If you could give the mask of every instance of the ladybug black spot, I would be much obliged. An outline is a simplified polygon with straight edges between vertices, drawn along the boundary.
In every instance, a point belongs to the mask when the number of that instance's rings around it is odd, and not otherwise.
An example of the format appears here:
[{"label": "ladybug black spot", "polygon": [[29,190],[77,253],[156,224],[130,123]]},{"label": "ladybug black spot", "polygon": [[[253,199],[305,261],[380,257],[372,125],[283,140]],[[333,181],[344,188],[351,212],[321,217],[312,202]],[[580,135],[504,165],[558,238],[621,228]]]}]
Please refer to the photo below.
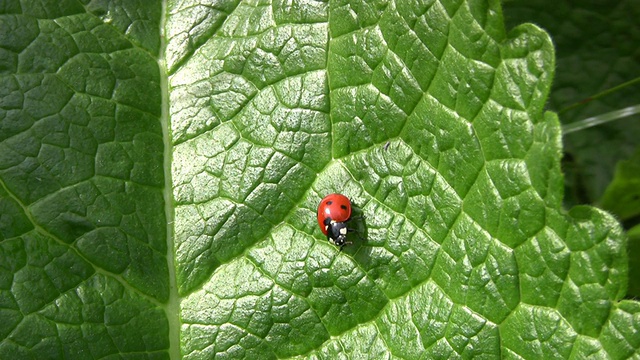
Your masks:
[{"label": "ladybug black spot", "polygon": [[347,210],[347,206],[345,205],[341,205],[340,207],[342,208],[340,209]]},{"label": "ladybug black spot", "polygon": [[326,205],[327,204],[328,205],[332,205],[333,202],[331,201],[327,201]]}]

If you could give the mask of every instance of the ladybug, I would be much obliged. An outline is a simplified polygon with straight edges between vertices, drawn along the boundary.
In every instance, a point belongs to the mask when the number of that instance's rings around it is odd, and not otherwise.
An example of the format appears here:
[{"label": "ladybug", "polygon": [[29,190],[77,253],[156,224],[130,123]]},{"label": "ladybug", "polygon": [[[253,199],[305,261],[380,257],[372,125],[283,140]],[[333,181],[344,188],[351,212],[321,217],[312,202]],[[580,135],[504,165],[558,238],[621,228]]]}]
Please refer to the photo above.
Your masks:
[{"label": "ladybug", "polygon": [[318,207],[317,214],[318,224],[330,243],[340,247],[340,249],[346,245],[351,243],[347,241],[347,235],[352,229],[347,228],[346,222],[350,220],[352,209],[350,199],[341,194],[330,194],[323,198]]}]

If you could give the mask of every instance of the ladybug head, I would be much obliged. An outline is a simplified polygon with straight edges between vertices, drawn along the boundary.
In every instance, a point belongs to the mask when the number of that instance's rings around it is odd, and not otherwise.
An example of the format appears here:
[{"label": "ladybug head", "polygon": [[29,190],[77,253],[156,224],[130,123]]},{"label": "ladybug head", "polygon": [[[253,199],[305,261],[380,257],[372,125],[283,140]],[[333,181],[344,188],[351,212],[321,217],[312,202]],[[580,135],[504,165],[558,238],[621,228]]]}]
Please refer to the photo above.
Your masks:
[{"label": "ladybug head", "polygon": [[330,242],[335,245],[341,247],[347,244],[347,234],[349,230],[347,227],[346,223],[342,222],[337,222],[330,219],[326,219],[325,224],[327,231],[327,237]]},{"label": "ladybug head", "polygon": [[346,235],[339,235],[338,237],[334,238],[329,238],[329,241],[335,245],[341,247],[347,244],[346,237]]}]

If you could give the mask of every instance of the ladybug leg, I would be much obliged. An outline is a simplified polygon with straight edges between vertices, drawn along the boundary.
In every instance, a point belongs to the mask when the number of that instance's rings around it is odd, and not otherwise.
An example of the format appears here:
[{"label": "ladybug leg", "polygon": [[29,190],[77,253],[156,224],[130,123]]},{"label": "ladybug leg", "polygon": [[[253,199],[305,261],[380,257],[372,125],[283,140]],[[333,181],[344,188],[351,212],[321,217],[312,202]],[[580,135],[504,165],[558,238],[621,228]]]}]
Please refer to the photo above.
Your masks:
[{"label": "ladybug leg", "polygon": [[341,252],[346,245],[350,245],[353,243],[349,241],[345,242],[342,246],[341,244],[339,252]]},{"label": "ladybug leg", "polygon": [[[352,222],[361,223],[362,218],[363,219],[367,217],[364,214],[351,217],[348,221],[351,225],[352,224],[354,223]],[[366,240],[358,229],[351,228],[347,228],[347,232],[355,232],[361,241],[365,241]]]},{"label": "ladybug leg", "polygon": [[[356,233],[360,240],[366,240],[362,235],[357,229],[349,228],[348,227],[347,232],[349,232]],[[351,243],[350,241],[349,244]]]}]

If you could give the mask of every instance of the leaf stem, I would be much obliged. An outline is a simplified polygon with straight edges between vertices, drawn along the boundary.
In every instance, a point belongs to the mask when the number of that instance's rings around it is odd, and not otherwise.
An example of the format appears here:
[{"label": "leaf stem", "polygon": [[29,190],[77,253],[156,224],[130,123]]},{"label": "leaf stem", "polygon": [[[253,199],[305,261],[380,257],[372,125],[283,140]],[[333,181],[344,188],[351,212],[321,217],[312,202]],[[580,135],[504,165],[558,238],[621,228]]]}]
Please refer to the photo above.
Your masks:
[{"label": "leaf stem", "polygon": [[593,117],[588,118],[568,124],[562,126],[562,131],[564,135],[581,130],[591,127],[599,125],[633,115],[639,113],[640,113],[640,105],[636,105],[625,108],[598,115]]},{"label": "leaf stem", "polygon": [[565,112],[587,103],[605,96],[629,86],[631,86],[637,83],[640,83],[640,77],[636,77],[636,78],[616,86],[603,91],[594,95],[572,104],[558,111],[559,115]]}]

